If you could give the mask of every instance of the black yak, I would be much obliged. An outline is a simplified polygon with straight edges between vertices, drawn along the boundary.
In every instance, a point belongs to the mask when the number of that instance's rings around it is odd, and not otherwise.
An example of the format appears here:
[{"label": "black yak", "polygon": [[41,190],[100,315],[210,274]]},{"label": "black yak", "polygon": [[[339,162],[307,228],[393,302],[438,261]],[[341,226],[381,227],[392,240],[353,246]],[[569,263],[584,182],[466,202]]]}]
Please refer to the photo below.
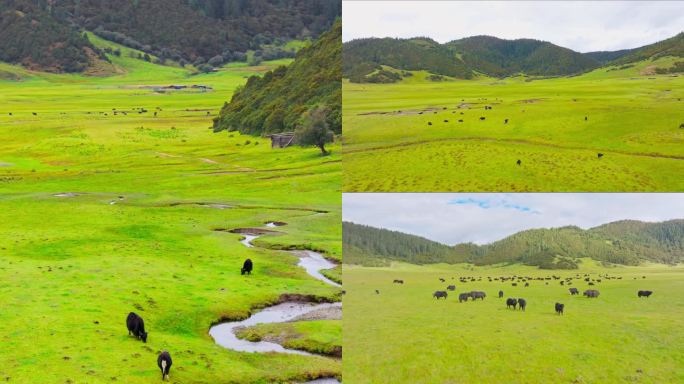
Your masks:
[{"label": "black yak", "polygon": [[521,165],[521,161],[519,158],[516,163],[519,167]]},{"label": "black yak", "polygon": [[569,291],[572,294],[570,295],[574,295],[579,294],[579,292],[577,288],[570,288]]},{"label": "black yak", "polygon": [[251,260],[252,259],[246,259],[243,264],[243,266],[241,269],[241,274],[244,275],[245,273],[249,275],[251,275],[251,272],[253,268],[253,264]]},{"label": "black yak", "polygon": [[525,311],[526,305],[526,300],[522,298],[519,298],[518,301],[519,308],[523,311]]},{"label": "black yak", "polygon": [[470,293],[463,293],[459,294],[459,302],[468,301],[468,298],[472,296],[471,295]]},{"label": "black yak", "polygon": [[564,304],[559,303],[555,303],[555,310],[558,315],[562,315],[564,310]]},{"label": "black yak", "polygon": [[471,290],[470,295],[473,299],[473,301],[479,298],[479,299],[484,300],[485,296],[486,298],[486,293],[481,291],[472,291]]},{"label": "black yak", "polygon": [[483,117],[478,118],[482,121],[483,121],[487,118]]},{"label": "black yak", "polygon": [[448,296],[446,291],[436,291],[433,293],[433,297],[438,298],[436,299],[442,298],[446,299],[447,297]]},{"label": "black yak", "polygon": [[405,282],[402,280],[398,279],[394,279],[393,283],[399,284],[403,284]]},{"label": "black yak", "polygon": [[135,313],[131,312],[127,317],[126,323],[129,335],[133,334],[132,335],[146,343],[148,333],[145,331],[143,319]]},{"label": "black yak", "polygon": [[599,291],[595,290],[585,290],[583,294],[585,296],[589,298],[596,298],[600,295]]},{"label": "black yak", "polygon": [[603,153],[598,153],[597,156],[598,159],[600,159],[604,156]]},{"label": "black yak", "polygon": [[639,291],[638,292],[638,296],[639,298],[644,297],[648,298],[652,293],[652,291],[645,291],[641,290]]},{"label": "black yak", "polygon": [[448,289],[446,290],[455,291],[455,287],[456,289],[455,285],[450,285],[446,288]]},{"label": "black yak", "polygon": [[508,298],[506,302],[507,308],[509,308],[513,307],[514,311],[516,309],[517,301],[516,299],[512,298]]},{"label": "black yak", "polygon": [[503,298],[504,294],[504,293],[501,289],[498,294],[499,299],[500,298]]},{"label": "black yak", "polygon": [[158,358],[157,362],[162,374],[162,380],[169,379],[169,372],[172,364],[172,360],[170,355],[168,351],[163,351],[158,357]]}]

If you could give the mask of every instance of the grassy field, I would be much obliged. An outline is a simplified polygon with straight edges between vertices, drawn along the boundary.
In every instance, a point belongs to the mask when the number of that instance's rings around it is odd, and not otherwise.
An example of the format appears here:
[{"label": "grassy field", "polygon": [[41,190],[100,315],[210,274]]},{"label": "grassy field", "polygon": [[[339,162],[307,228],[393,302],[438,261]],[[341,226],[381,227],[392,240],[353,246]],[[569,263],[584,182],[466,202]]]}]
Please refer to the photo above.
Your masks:
[{"label": "grassy field", "polygon": [[[370,268],[345,265],[343,273],[347,292],[344,299],[345,317],[343,327],[345,356],[343,376],[347,383],[684,383],[684,334],[680,331],[684,325],[684,267],[653,266],[602,268],[585,259],[579,271],[544,271],[525,266],[479,267],[439,265],[419,266],[398,264],[385,268]],[[622,276],[623,280],[604,280],[593,287],[602,293],[596,300],[570,295],[567,287],[554,280],[547,285],[539,281],[531,281],[529,287],[512,287],[510,282],[488,282],[486,276],[573,276],[588,273],[595,279],[598,273]],[[486,291],[487,299],[458,304],[458,292]],[[525,312],[506,309],[505,298],[526,298],[528,307]],[[444,290],[447,284],[456,284],[456,290],[445,300],[430,297],[435,290]],[[565,314],[559,317],[554,311],[554,302],[565,303]],[[459,276],[483,277],[482,281],[460,283]],[[651,298],[637,298],[637,290],[653,290]],[[575,280],[572,286],[582,291],[588,288],[587,282]],[[505,294],[504,299],[496,298],[500,288]],[[404,285],[391,283],[395,279],[404,279]]]},{"label": "grassy field", "polygon": [[[475,80],[428,81],[426,72],[418,72],[396,84],[356,84],[343,81],[343,121],[345,132],[343,188],[347,192],[502,191],[681,191],[684,187],[684,180],[680,176],[684,171],[684,128],[684,76],[649,74],[653,66],[666,67],[673,64],[674,58],[661,58],[654,62],[642,62],[629,69],[604,68],[576,77],[531,80],[523,77],[500,79],[481,77]],[[597,153],[605,154],[600,160]]]},{"label": "grassy field", "polygon": [[259,341],[264,340],[276,342],[290,349],[296,349],[318,354],[331,355],[340,355],[342,350],[341,320],[315,320],[313,321],[301,321],[288,323],[260,324],[255,326],[242,329],[236,334],[240,337],[252,341]]},{"label": "grassy field", "polygon": [[[210,128],[215,113],[248,76],[288,62],[283,60],[254,67],[232,64],[215,73],[196,75],[189,69],[153,64],[128,57],[129,49],[121,47],[123,54],[101,70],[107,77],[43,74],[0,63],[0,303],[0,336],[4,345],[0,360],[0,379],[18,383],[148,383],[160,380],[156,360],[159,350],[169,350],[173,356],[172,383],[258,383],[299,381],[342,373],[340,360],[314,356],[236,353],[216,346],[207,332],[211,324],[222,318],[245,318],[251,309],[276,302],[283,293],[298,293],[336,300],[339,290],[312,278],[296,266],[298,258],[275,248],[308,247],[323,251],[329,258],[341,259],[341,173],[340,146],[332,145],[332,155],[323,157],[316,148],[270,149],[270,139],[223,132],[215,135]],[[214,230],[260,226],[269,221],[284,221],[280,235],[260,237],[258,244],[270,249],[248,248],[239,243],[240,235]],[[143,316],[149,336],[146,345],[126,335],[125,317],[132,310]],[[244,259],[250,257],[256,265],[252,277],[238,273]],[[173,84],[210,86],[208,93],[196,87],[173,91],[157,87]],[[337,328],[310,330],[332,338],[341,331]],[[92,38],[100,46],[113,44]]]}]

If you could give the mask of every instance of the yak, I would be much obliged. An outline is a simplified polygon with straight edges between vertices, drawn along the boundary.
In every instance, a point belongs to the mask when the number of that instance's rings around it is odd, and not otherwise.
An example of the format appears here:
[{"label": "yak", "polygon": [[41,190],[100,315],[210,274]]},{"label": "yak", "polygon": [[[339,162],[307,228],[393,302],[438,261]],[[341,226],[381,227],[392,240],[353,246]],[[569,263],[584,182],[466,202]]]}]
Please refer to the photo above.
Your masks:
[{"label": "yak", "polygon": [[639,291],[638,292],[638,296],[639,298],[644,297],[648,298],[653,292],[651,291],[647,291],[641,290]]},{"label": "yak", "polygon": [[574,295],[579,294],[579,292],[577,288],[570,288],[569,291],[572,294],[570,295]]},{"label": "yak", "polygon": [[512,298],[508,298],[506,302],[507,308],[509,308],[513,307],[514,311],[516,309],[517,301],[516,299]]},{"label": "yak", "polygon": [[162,375],[162,380],[169,379],[169,372],[172,364],[172,360],[170,355],[168,351],[163,351],[158,357],[158,367],[160,368]]},{"label": "yak", "polygon": [[462,293],[460,294],[459,295],[459,302],[468,301],[468,298],[472,297],[470,293]]},{"label": "yak", "polygon": [[253,268],[253,264],[251,260],[249,258],[244,261],[243,266],[241,270],[241,274],[244,275],[245,273],[249,275],[251,275],[251,272]]},{"label": "yak", "polygon": [[562,315],[564,310],[564,304],[559,303],[555,303],[555,310],[558,315]]},{"label": "yak", "polygon": [[142,318],[134,312],[130,312],[127,318],[126,322],[129,335],[133,334],[137,338],[141,340],[145,343],[148,335],[144,327],[144,322]]},{"label": "yak", "polygon": [[442,298],[446,299],[447,297],[448,296],[446,291],[436,291],[433,293],[433,297],[438,298],[436,299]]},{"label": "yak", "polygon": [[523,311],[525,311],[526,305],[526,300],[522,298],[519,298],[518,301],[519,308]]}]

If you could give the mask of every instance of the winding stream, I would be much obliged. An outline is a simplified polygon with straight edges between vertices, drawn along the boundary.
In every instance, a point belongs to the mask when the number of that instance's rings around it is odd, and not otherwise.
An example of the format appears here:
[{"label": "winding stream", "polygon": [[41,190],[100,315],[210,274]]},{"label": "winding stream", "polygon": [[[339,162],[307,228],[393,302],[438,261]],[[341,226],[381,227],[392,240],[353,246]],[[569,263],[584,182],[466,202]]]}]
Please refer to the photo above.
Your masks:
[{"label": "winding stream", "polygon": [[[246,320],[222,323],[210,328],[209,333],[217,344],[225,348],[243,352],[275,352],[314,356],[309,352],[286,348],[279,344],[265,341],[254,342],[236,337],[235,330],[240,327],[245,327],[268,323],[279,323],[286,322],[315,311],[341,307],[341,303],[324,303],[318,304],[312,303],[286,302],[265,308],[253,314]],[[336,267],[336,264],[326,259],[319,253],[307,250],[301,251],[287,251],[291,254],[298,257],[300,261],[297,265],[305,269],[309,275],[332,286],[340,287],[342,286],[326,277],[319,271]],[[248,248],[254,247],[252,241],[261,236],[256,234],[242,233],[243,239],[239,241]],[[306,384],[340,384],[336,378],[322,378],[306,382]],[[269,222],[265,227],[277,227],[277,223]]]}]

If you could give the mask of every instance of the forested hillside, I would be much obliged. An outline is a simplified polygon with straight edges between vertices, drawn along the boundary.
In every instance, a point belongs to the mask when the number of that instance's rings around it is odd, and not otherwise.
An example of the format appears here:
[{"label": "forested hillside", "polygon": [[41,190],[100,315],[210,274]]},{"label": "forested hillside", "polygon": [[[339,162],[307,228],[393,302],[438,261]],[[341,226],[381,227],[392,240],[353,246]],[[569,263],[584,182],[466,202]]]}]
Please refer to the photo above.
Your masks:
[{"label": "forested hillside", "polygon": [[349,78],[355,82],[391,82],[400,79],[394,73],[382,73],[381,66],[385,65],[402,70],[426,70],[435,74],[466,79],[472,77],[472,73],[459,58],[442,45],[428,38],[401,39],[387,38],[370,38],[350,41],[344,44],[344,58],[343,71],[344,77]]},{"label": "forested hillside", "polygon": [[665,56],[673,56],[684,57],[684,32],[675,37],[643,47],[616,51],[605,51],[581,53],[543,41],[528,39],[507,40],[489,36],[473,36],[441,44],[427,38],[400,39],[382,38],[368,38],[349,41],[344,44],[344,55],[343,74],[353,82],[395,82],[410,74],[401,71],[426,70],[433,74],[468,79],[476,72],[495,77],[505,77],[520,74],[535,76],[567,76],[583,73],[605,65],[622,65],[646,59],[654,59]]},{"label": "forested hillside", "polygon": [[341,13],[341,2],[325,0],[61,0],[2,0],[0,4],[0,60],[42,70],[76,72],[84,71],[94,56],[104,57],[82,37],[84,29],[106,39],[143,51],[161,59],[199,66],[205,64],[216,66],[229,61],[245,61],[249,55],[255,62],[293,56],[293,51],[283,48],[288,40],[315,38],[330,28],[334,21]]},{"label": "forested hillside", "polygon": [[559,228],[526,230],[492,243],[479,246],[471,243],[460,244],[450,247],[417,236],[344,222],[343,245],[354,250],[355,257],[351,260],[361,260],[365,257],[403,261],[416,264],[423,264],[439,262],[454,263],[465,261],[480,265],[503,263],[521,263],[547,269],[572,269],[577,267],[576,259],[586,257],[609,263],[628,265],[636,265],[644,261],[652,261],[662,263],[671,263],[684,262],[684,220],[674,220],[660,223],[650,223],[635,221],[621,221],[607,224],[587,230],[572,226]]},{"label": "forested hillside", "polygon": [[474,70],[496,77],[503,77],[522,73],[530,75],[545,76],[571,75],[593,69],[600,65],[597,61],[580,53],[543,41],[528,39],[507,40],[489,36],[475,36],[449,42],[445,45],[455,53],[460,55],[465,63]]},{"label": "forested hillside", "polygon": [[274,133],[294,130],[304,112],[316,104],[326,108],[328,112],[327,120],[331,130],[341,134],[341,52],[342,48],[341,37],[341,20],[333,25],[331,30],[325,33],[309,47],[300,50],[293,63],[286,67],[282,66],[261,76],[252,76],[243,87],[235,92],[230,102],[225,104],[219,115],[214,121],[214,131],[226,130],[254,134]]},{"label": "forested hillside", "polygon": [[88,67],[91,60],[96,59],[100,56],[95,47],[81,34],[76,30],[63,23],[57,21],[52,15],[44,2],[29,0],[2,0],[0,4],[0,61],[21,64],[31,69],[40,69],[52,72],[80,72]]}]

